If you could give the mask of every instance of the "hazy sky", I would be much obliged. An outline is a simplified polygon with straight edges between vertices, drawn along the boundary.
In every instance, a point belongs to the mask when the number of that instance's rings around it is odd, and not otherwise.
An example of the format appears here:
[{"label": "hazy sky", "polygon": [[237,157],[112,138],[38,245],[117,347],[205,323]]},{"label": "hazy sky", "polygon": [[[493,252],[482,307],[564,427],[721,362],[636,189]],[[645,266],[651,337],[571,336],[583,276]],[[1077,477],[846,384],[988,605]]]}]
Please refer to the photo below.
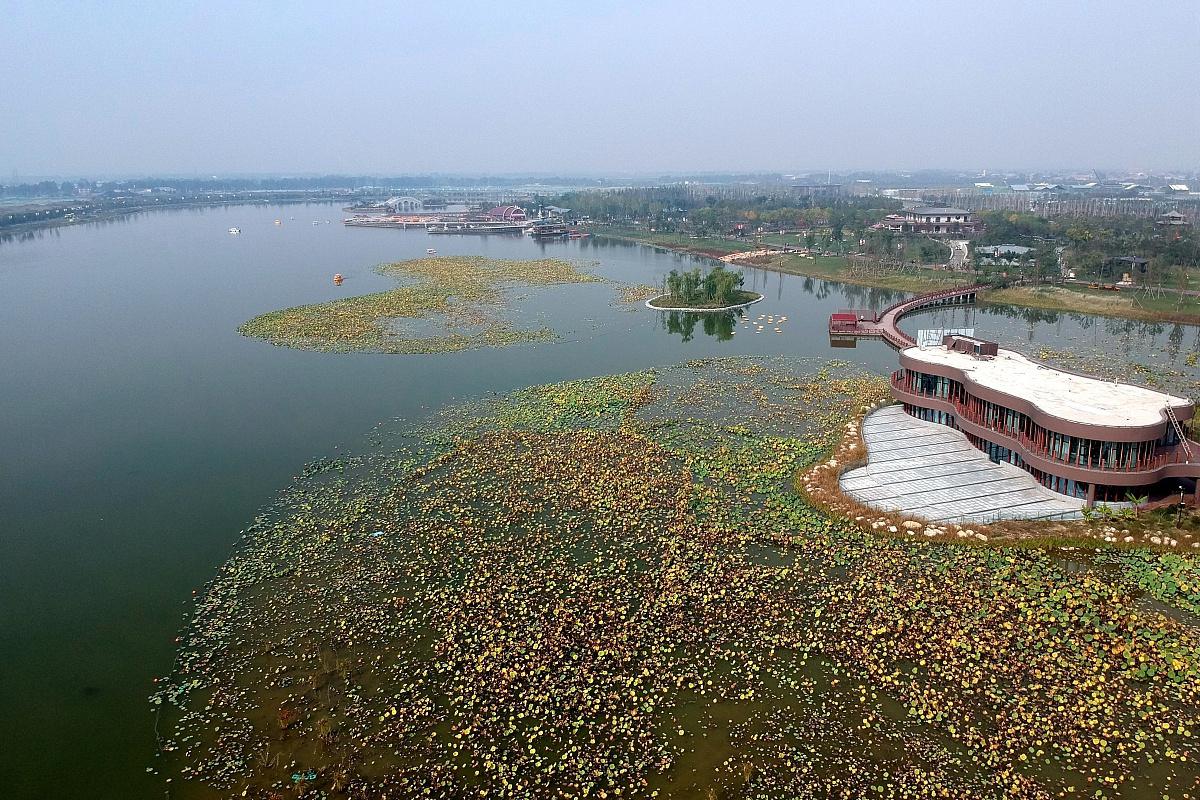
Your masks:
[{"label": "hazy sky", "polygon": [[767,169],[1049,167],[1200,168],[1200,0],[1161,2],[822,2],[455,2],[451,0],[362,0],[340,3],[109,2],[105,3],[0,2],[0,181],[16,170],[26,175],[209,174],[264,172],[636,172]]}]

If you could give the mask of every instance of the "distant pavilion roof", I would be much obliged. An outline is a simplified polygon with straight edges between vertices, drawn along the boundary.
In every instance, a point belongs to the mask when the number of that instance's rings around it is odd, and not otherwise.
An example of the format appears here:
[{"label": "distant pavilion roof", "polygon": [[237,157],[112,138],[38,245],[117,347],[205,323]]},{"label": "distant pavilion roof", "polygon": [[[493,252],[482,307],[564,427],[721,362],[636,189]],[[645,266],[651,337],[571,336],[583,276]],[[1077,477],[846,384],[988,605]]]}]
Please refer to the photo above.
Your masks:
[{"label": "distant pavilion roof", "polygon": [[507,220],[514,219],[524,219],[525,213],[521,207],[516,205],[496,206],[487,212],[487,216],[495,218]]}]

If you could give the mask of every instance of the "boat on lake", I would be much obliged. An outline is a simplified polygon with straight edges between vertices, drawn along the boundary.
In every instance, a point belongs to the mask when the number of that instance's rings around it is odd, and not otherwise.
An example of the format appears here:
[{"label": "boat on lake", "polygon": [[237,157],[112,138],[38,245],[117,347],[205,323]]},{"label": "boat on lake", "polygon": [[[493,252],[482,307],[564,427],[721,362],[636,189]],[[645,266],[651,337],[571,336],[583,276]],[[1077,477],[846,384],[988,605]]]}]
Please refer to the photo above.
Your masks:
[{"label": "boat on lake", "polygon": [[520,234],[524,228],[524,223],[503,222],[495,221],[463,221],[459,222],[443,222],[426,225],[426,231],[431,234],[450,234],[473,235],[504,234]]},{"label": "boat on lake", "polygon": [[535,220],[529,229],[529,234],[537,238],[567,238],[571,232],[570,226],[560,222],[548,220]]},{"label": "boat on lake", "polygon": [[241,233],[241,229],[237,227],[232,227],[228,229],[228,233],[232,235],[236,235]]},{"label": "boat on lake", "polygon": [[426,226],[427,233],[440,235],[453,234],[463,235],[522,234],[526,223],[479,221],[465,221],[463,222],[450,222],[432,223]]}]

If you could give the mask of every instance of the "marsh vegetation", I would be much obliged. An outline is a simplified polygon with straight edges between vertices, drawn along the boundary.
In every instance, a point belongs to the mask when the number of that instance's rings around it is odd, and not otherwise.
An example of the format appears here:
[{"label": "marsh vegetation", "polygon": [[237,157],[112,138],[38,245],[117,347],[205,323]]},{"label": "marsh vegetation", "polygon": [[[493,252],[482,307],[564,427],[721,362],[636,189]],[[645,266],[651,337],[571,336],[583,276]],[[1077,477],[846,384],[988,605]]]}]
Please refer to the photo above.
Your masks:
[{"label": "marsh vegetation", "polygon": [[1196,784],[1200,633],[1186,615],[1196,598],[1194,564],[1152,556],[1113,565],[1106,552],[999,549],[882,537],[810,505],[792,488],[796,473],[825,457],[855,413],[887,396],[887,382],[844,363],[772,359],[698,360],[677,367],[532,387],[503,398],[448,410],[422,428],[381,426],[362,455],[316,463],[248,528],[243,544],[204,591],[181,645],[175,672],[155,694],[166,761],[194,795],[266,797],[547,797],[1102,797],[1186,796]]},{"label": "marsh vegetation", "polygon": [[[496,347],[555,338],[551,329],[518,329],[498,315],[512,286],[541,286],[602,281],[560,259],[499,260],[474,255],[418,259],[382,265],[378,268],[381,273],[414,283],[381,292],[275,311],[248,320],[238,329],[242,334],[267,340],[273,344],[303,349],[342,352],[426,353],[449,352],[484,346]],[[425,320],[437,323],[441,330],[413,333],[413,328],[395,324],[399,320]]]}]

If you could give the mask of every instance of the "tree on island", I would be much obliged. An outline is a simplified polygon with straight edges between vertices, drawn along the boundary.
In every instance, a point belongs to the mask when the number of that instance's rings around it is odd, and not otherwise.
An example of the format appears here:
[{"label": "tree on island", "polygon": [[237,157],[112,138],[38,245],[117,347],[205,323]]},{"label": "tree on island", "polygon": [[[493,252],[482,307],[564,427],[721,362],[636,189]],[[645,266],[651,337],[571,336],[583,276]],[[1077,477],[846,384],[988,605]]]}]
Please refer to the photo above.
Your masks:
[{"label": "tree on island", "polygon": [[666,289],[672,301],[688,305],[727,305],[733,303],[738,297],[745,278],[740,272],[717,266],[705,274],[698,268],[683,272],[674,269],[666,276]]}]

